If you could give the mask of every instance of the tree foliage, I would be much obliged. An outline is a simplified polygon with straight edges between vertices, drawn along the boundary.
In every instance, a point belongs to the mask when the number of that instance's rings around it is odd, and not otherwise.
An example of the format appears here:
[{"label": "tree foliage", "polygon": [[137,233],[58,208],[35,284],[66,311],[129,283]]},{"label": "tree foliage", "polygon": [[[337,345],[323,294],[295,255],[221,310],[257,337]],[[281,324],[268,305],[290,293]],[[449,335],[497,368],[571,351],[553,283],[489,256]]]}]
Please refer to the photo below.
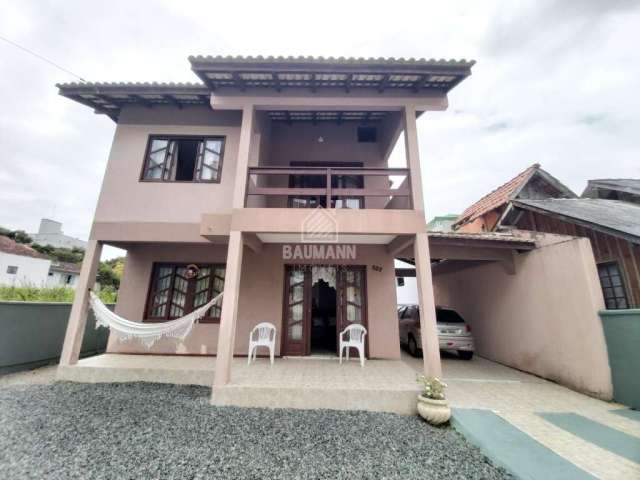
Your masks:
[{"label": "tree foliage", "polygon": [[33,239],[26,232],[22,230],[15,230],[13,231],[9,231],[9,233],[5,236],[7,236],[15,241],[15,242],[23,244],[28,244],[32,243]]},{"label": "tree foliage", "polygon": [[98,281],[102,287],[109,287],[113,288],[117,291],[120,285],[124,266],[124,257],[117,257],[100,263],[98,274]]},{"label": "tree foliage", "polygon": [[81,263],[84,257],[85,250],[77,247],[70,248],[62,247],[54,247],[51,245],[42,245],[34,243],[30,246],[35,250],[57,261],[73,263]]}]

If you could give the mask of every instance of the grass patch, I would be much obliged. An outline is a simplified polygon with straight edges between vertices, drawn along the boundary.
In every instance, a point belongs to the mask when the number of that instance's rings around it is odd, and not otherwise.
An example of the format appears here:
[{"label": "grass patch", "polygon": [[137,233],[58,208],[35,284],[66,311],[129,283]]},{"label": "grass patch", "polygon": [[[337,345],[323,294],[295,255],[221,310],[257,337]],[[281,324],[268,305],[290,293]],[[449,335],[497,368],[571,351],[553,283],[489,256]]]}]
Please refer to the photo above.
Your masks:
[{"label": "grass patch", "polygon": [[[51,302],[70,303],[74,301],[75,290],[69,287],[62,286],[57,287],[13,286],[0,286],[0,301],[46,302]],[[117,298],[117,291],[112,287],[104,287],[97,293],[103,303],[115,303]]]}]

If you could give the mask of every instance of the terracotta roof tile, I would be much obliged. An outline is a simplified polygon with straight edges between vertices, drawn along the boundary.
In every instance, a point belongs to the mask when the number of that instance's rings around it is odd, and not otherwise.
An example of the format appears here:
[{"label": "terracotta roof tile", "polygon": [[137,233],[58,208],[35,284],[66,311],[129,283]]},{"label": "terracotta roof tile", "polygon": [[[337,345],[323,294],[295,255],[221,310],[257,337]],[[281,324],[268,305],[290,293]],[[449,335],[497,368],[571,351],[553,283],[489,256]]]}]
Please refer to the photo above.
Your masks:
[{"label": "terracotta roof tile", "polygon": [[4,236],[0,236],[0,251],[6,253],[16,255],[43,259],[48,260],[49,258],[45,255],[38,252],[29,246],[27,245],[18,243],[8,237]]},{"label": "terracotta roof tile", "polygon": [[482,215],[508,202],[524,183],[529,180],[534,173],[540,169],[540,165],[536,163],[531,166],[507,182],[486,195],[466,209],[456,220],[455,225],[458,225],[472,221]]}]

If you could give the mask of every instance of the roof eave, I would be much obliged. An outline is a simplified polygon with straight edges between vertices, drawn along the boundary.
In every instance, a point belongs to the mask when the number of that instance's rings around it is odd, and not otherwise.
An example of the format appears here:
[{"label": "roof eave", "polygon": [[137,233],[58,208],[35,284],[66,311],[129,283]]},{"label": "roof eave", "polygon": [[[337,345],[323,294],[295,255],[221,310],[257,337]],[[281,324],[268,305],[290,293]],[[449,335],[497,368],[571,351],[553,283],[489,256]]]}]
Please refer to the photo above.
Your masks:
[{"label": "roof eave", "polygon": [[566,221],[570,223],[574,223],[590,229],[614,236],[622,238],[633,243],[640,244],[640,237],[635,235],[596,223],[570,215],[564,213],[560,213],[550,210],[538,205],[532,205],[516,200],[511,201],[516,207],[551,216],[560,220]]}]

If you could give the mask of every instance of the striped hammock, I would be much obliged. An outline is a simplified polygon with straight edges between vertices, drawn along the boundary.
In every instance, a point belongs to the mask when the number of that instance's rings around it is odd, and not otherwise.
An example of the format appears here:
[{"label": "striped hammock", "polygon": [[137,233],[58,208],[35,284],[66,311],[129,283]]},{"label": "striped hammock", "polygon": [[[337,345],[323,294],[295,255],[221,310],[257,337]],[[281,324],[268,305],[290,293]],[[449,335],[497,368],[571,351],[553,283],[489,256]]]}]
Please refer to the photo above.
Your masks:
[{"label": "striped hammock", "polygon": [[131,321],[117,315],[106,307],[102,301],[91,290],[89,303],[96,317],[96,328],[101,327],[109,328],[111,332],[117,334],[118,338],[125,341],[133,339],[137,339],[148,349],[163,337],[184,339],[191,331],[195,322],[204,316],[209,309],[221,301],[223,294],[222,292],[205,305],[182,317],[164,323],[144,323]]}]

